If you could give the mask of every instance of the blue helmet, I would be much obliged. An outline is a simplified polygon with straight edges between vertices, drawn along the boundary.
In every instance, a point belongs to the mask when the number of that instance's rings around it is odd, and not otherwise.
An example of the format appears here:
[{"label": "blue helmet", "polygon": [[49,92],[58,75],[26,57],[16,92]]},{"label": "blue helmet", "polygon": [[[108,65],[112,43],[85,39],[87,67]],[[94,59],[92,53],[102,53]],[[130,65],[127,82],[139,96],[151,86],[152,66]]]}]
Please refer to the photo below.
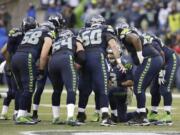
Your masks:
[{"label": "blue helmet", "polygon": [[22,23],[21,27],[23,32],[25,32],[31,29],[32,29],[36,28],[37,24],[36,20],[32,17],[25,17],[22,22]]},{"label": "blue helmet", "polygon": [[94,15],[90,20],[90,22],[91,26],[100,25],[101,24],[105,24],[105,20],[103,16],[99,15]]},{"label": "blue helmet", "polygon": [[124,29],[127,28],[129,28],[129,24],[128,24],[124,21],[120,22],[115,26],[115,31],[117,35]]},{"label": "blue helmet", "polygon": [[53,23],[55,27],[59,29],[64,27],[66,22],[63,16],[61,15],[63,14],[58,13],[60,14],[53,15],[48,18],[48,22],[49,21]]}]

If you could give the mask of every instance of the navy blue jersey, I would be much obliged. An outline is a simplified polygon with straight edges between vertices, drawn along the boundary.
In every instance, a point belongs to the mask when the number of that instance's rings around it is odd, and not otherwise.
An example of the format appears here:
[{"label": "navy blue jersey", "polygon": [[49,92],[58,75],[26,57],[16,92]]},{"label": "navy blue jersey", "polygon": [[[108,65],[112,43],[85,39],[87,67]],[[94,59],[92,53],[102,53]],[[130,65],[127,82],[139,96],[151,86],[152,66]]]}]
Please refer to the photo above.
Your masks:
[{"label": "navy blue jersey", "polygon": [[55,34],[54,31],[49,31],[45,29],[39,28],[35,28],[37,29],[33,29],[26,32],[20,45],[19,46],[17,51],[31,53],[35,59],[38,59],[40,55],[42,47],[43,46],[45,37],[51,37],[49,38],[53,39],[55,38]]},{"label": "navy blue jersey", "polygon": [[20,44],[22,40],[24,35],[21,29],[17,28],[14,28],[10,30],[9,33],[8,38],[7,49],[11,56],[16,52],[17,48]]},{"label": "navy blue jersey", "polygon": [[69,30],[62,30],[58,35],[56,39],[55,40],[55,41],[52,46],[52,54],[53,54],[62,50],[68,50],[72,52],[74,54],[76,50],[76,37],[74,35],[68,34],[66,33],[71,33],[71,31]]},{"label": "navy blue jersey", "polygon": [[132,67],[132,66],[128,68],[127,72],[125,73],[119,70],[120,69],[116,66],[114,66],[114,67],[110,69],[110,71],[109,76],[110,74],[109,79],[112,84],[111,86],[114,87],[125,87],[120,84],[123,82],[129,80],[133,80]]},{"label": "navy blue jersey", "polygon": [[171,57],[174,52],[173,50],[169,48],[165,45],[164,44],[161,39],[155,36],[153,36],[153,41],[152,41],[154,46],[156,46],[160,48],[161,48],[164,53],[165,57],[165,61],[167,61],[169,57]]},{"label": "navy blue jersey", "polygon": [[97,26],[85,28],[82,28],[79,33],[77,37],[77,41],[81,42],[83,45],[86,51],[89,48],[98,48],[102,49],[103,53],[107,52],[106,51],[106,49],[108,45],[108,41],[113,38],[115,39],[115,36],[114,31],[112,27],[108,25],[99,25]]}]

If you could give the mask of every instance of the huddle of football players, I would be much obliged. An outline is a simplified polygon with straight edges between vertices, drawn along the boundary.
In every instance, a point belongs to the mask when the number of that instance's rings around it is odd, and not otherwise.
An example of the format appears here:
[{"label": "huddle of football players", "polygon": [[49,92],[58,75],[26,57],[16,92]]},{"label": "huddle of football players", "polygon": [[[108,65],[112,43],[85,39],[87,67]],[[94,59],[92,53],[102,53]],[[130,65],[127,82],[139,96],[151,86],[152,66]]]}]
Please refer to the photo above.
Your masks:
[{"label": "huddle of football players", "polygon": [[[172,95],[171,91],[175,77],[176,71],[178,65],[177,56],[174,51],[165,46],[161,40],[155,35],[148,33],[144,33],[122,21],[117,23],[115,27],[106,24],[106,20],[100,15],[93,15],[90,20],[85,22],[85,26],[79,30],[78,34],[73,33],[73,31],[66,27],[66,21],[60,13],[49,17],[48,21],[38,24],[35,19],[28,17],[24,18],[20,28],[13,28],[9,33],[9,38],[8,42],[1,51],[6,60],[5,71],[8,88],[8,92],[0,94],[4,99],[1,116],[0,119],[7,120],[8,107],[12,99],[15,99],[15,105],[13,119],[16,124],[28,124],[32,125],[36,124],[40,121],[38,117],[38,110],[41,96],[48,76],[53,86],[52,101],[52,124],[65,124],[73,126],[79,126],[86,123],[86,108],[90,94],[94,91],[95,95],[95,113],[92,121],[96,122],[100,121],[100,125],[105,126],[113,126],[120,122],[124,122],[128,125],[140,125],[146,126],[151,124],[156,125],[173,125],[171,113]],[[66,101],[67,107],[67,122],[60,121],[60,100],[63,89],[64,85],[67,92],[67,97]],[[136,97],[137,105],[136,111],[132,112],[127,112],[128,96],[128,91],[133,91]],[[150,86],[151,96],[151,112],[146,107],[146,89]],[[158,111],[158,107],[162,96],[164,100],[164,114],[162,118],[159,118]],[[74,113],[76,101],[76,96],[77,88],[79,92],[78,111],[76,119],[74,119]],[[33,101],[33,112],[31,116],[31,105]],[[109,114],[109,105],[111,110],[111,114]]]}]

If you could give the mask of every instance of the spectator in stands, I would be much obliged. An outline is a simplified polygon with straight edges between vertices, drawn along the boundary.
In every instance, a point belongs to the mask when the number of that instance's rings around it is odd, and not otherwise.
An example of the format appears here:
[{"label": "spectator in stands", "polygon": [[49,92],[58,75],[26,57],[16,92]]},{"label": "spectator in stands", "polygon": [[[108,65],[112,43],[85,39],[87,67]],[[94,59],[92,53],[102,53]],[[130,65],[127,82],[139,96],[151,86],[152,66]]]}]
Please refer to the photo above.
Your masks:
[{"label": "spectator in stands", "polygon": [[53,3],[51,3],[48,8],[46,12],[45,19],[46,20],[48,20],[49,16],[54,15],[60,12],[60,7],[59,9],[58,5],[56,5]]},{"label": "spectator in stands", "polygon": [[106,0],[105,3],[105,5],[103,9],[102,8],[103,12],[102,10],[101,15],[106,19],[106,23],[110,25],[114,24],[113,23],[113,20],[111,18],[114,14],[114,10],[113,6],[114,8],[112,1],[113,0]]},{"label": "spectator in stands", "polygon": [[143,18],[143,15],[141,13],[141,8],[140,3],[136,2],[135,1],[132,5],[132,9],[130,14],[128,15],[130,16],[129,19],[130,19],[129,22],[131,26],[136,26],[134,27],[139,28],[142,26],[140,25]]},{"label": "spectator in stands", "polygon": [[34,3],[29,3],[29,7],[27,11],[27,16],[28,16],[32,17],[36,19],[36,10],[34,5],[32,4]]},{"label": "spectator in stands", "polygon": [[74,28],[74,27],[76,23],[76,17],[74,13],[73,12],[74,7],[73,7],[69,4],[68,4],[64,6],[62,13],[63,14],[66,21],[66,26],[69,28]]},{"label": "spectator in stands", "polygon": [[86,20],[87,20],[94,15],[101,14],[100,9],[99,7],[98,9],[98,5],[97,0],[91,0],[90,4],[88,5],[83,17],[85,21]]},{"label": "spectator in stands", "polygon": [[145,10],[144,16],[145,16],[148,28],[148,31],[154,33],[156,29],[156,25],[157,23],[155,19],[156,12],[158,12],[152,7],[154,6],[152,2],[153,1],[147,1],[144,6]]},{"label": "spectator in stands", "polygon": [[10,14],[7,9],[6,5],[2,5],[4,6],[1,6],[1,14],[2,16],[4,28],[5,27],[8,31],[11,27],[11,18],[12,18]]},{"label": "spectator in stands", "polygon": [[169,28],[171,32],[175,32],[179,30],[180,28],[180,13],[177,9],[177,3],[175,2],[171,4],[171,11],[168,17]]},{"label": "spectator in stands", "polygon": [[162,3],[162,7],[160,9],[158,16],[158,23],[159,29],[161,32],[165,32],[167,27],[167,25],[168,15],[170,11],[167,4],[169,3]]},{"label": "spectator in stands", "polygon": [[121,19],[124,18],[126,23],[127,22],[129,21],[128,17],[125,12],[125,8],[124,5],[123,0],[118,0],[118,3],[116,4],[117,6],[116,7],[116,11],[112,17],[111,20],[112,18],[112,22],[115,22],[111,25],[115,25],[118,19],[119,20]]}]

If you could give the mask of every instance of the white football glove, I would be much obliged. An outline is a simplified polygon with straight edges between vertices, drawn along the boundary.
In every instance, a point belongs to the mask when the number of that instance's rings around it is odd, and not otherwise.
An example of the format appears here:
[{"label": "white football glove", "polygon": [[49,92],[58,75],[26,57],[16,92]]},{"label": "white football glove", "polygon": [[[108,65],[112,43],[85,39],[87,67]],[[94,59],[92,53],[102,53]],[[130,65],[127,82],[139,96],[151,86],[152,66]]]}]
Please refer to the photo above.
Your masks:
[{"label": "white football glove", "polygon": [[144,58],[142,54],[142,51],[137,51],[137,56],[140,63],[141,65],[143,62]]},{"label": "white football glove", "polygon": [[160,70],[158,80],[158,84],[161,85],[165,83],[165,75],[166,71],[164,70]]},{"label": "white football glove", "polygon": [[5,71],[5,67],[6,61],[3,61],[0,65],[0,73],[4,73]]}]

